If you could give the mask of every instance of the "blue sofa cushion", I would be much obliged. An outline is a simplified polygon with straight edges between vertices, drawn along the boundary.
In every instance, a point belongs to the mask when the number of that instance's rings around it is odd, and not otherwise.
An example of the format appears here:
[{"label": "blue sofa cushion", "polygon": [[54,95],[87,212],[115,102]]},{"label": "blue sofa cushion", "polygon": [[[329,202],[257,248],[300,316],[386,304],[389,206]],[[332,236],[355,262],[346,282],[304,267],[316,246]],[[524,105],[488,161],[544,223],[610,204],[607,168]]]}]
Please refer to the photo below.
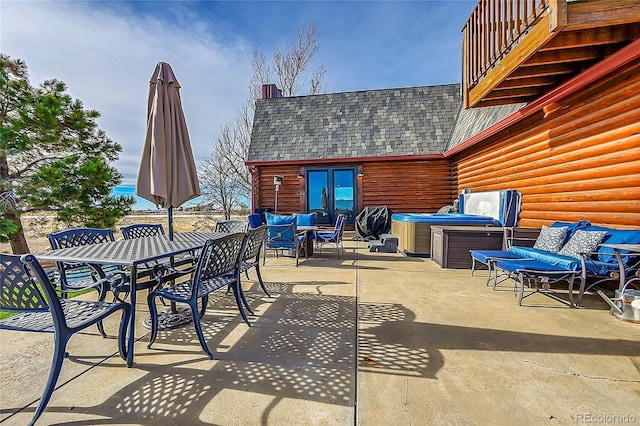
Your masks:
[{"label": "blue sofa cushion", "polygon": [[542,225],[541,231],[533,247],[533,248],[554,253],[557,253],[562,247],[564,243],[568,228],[567,226],[549,227]]},{"label": "blue sofa cushion", "polygon": [[582,253],[587,253],[594,252],[607,233],[604,231],[593,231],[577,230],[557,254],[573,257],[578,259],[582,258]]},{"label": "blue sofa cushion", "polygon": [[[596,226],[591,226],[586,230],[601,231],[606,231],[606,234],[600,244],[640,244],[640,230],[635,229],[625,230],[619,230]],[[614,252],[614,249],[609,247],[598,247],[598,261],[609,263],[617,263]],[[637,258],[623,257],[622,260],[627,265],[635,263]],[[630,252],[626,250],[621,250],[622,254]]]},{"label": "blue sofa cushion", "polygon": [[517,255],[519,255],[525,258],[529,258],[537,260],[541,262],[547,263],[556,267],[569,270],[581,270],[581,261],[578,259],[573,257],[565,256],[555,253],[547,252],[529,247],[515,246],[511,246],[508,251]]}]

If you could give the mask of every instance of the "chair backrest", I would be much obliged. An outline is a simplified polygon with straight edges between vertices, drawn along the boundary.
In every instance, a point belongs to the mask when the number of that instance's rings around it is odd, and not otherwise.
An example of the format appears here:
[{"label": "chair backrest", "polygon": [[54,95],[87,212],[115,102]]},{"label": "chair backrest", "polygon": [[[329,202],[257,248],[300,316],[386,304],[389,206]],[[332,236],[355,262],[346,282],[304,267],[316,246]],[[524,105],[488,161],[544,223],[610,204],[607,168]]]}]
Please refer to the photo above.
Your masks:
[{"label": "chair backrest", "polygon": [[[2,291],[0,291],[0,310],[5,311],[24,312],[35,311],[33,312],[49,311],[47,299],[24,266],[24,263],[19,255],[0,254],[0,284]],[[51,285],[45,273],[45,282],[42,287],[44,289],[47,283]]]},{"label": "chair backrest", "polygon": [[197,297],[197,287],[199,283],[232,273],[236,276],[239,274],[239,265],[242,259],[241,257],[245,244],[245,233],[234,233],[220,238],[208,240],[202,248],[194,276],[191,297]]},{"label": "chair backrest", "polygon": [[247,221],[230,220],[226,221],[217,222],[215,228],[214,232],[229,233],[246,232],[250,223]]},{"label": "chair backrest", "polygon": [[123,235],[124,239],[130,239],[146,237],[162,235],[166,235],[162,224],[135,224],[133,225],[127,226],[120,228]]},{"label": "chair backrest", "polygon": [[267,248],[284,248],[293,249],[297,248],[296,242],[297,224],[297,220],[296,216],[288,216],[266,213],[268,231],[267,238]]},{"label": "chair backrest", "polygon": [[48,311],[52,313],[53,327],[46,317],[34,317],[28,331],[58,332],[68,328],[63,308],[55,289],[41,265],[34,255],[30,254],[20,256],[1,254],[0,263],[3,269],[1,273],[2,296],[0,296],[2,309],[17,312],[39,312]]},{"label": "chair backrest", "polygon": [[47,237],[53,249],[59,249],[100,243],[112,241],[116,241],[112,230],[108,228],[104,229],[94,228],[76,228],[72,229],[48,234]]},{"label": "chair backrest", "polygon": [[336,220],[336,223],[334,227],[334,234],[332,239],[336,242],[340,242],[343,234],[346,221],[346,216],[343,214],[339,214]]},{"label": "chair backrest", "polygon": [[306,214],[300,213],[294,213],[294,214],[297,218],[297,225],[298,227],[303,226],[315,226],[317,223],[317,214],[318,213],[315,212]]},{"label": "chair backrest", "polygon": [[255,262],[259,261],[259,257],[262,245],[265,240],[267,232],[267,228],[266,224],[254,229],[250,229],[247,235],[247,240],[245,246],[243,257],[245,261],[255,258]]},{"label": "chair backrest", "polygon": [[252,228],[257,228],[266,223],[263,221],[263,217],[261,214],[257,213],[253,213],[248,216],[248,221],[251,229]]},{"label": "chair backrest", "polygon": [[[110,242],[115,240],[114,234],[112,230],[108,228],[104,229],[94,228],[77,228],[46,235],[53,249],[58,249]],[[95,274],[100,274],[99,272],[85,264],[78,263],[56,262],[60,272],[61,290],[67,290],[73,287],[72,281],[83,281],[89,279]]]}]

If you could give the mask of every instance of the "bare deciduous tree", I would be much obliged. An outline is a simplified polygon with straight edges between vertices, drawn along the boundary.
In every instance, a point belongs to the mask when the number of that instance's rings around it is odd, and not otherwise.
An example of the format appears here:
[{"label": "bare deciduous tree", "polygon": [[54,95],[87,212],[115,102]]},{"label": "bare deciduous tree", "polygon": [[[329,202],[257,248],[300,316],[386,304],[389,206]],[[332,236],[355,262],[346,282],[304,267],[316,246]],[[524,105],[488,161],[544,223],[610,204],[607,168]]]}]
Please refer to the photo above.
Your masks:
[{"label": "bare deciduous tree", "polygon": [[[223,150],[224,145],[219,144],[214,146],[213,153],[201,162],[200,179],[204,201],[222,210],[226,220],[230,219],[232,212],[236,210],[242,206],[243,196],[245,191],[243,182],[238,182],[238,175],[229,167],[226,154]],[[232,137],[233,132],[233,128],[226,124],[223,128],[223,134],[219,140],[228,137]]]},{"label": "bare deciduous tree", "polygon": [[[304,77],[307,68],[320,49],[318,43],[320,33],[316,24],[311,21],[306,28],[302,28],[290,47],[282,46],[275,48],[271,63],[268,62],[265,53],[254,47],[251,63],[252,75],[249,84],[247,101],[239,107],[234,122],[222,124],[220,136],[214,141],[212,154],[203,160],[200,172],[200,178],[203,183],[203,196],[216,207],[230,214],[232,209],[240,207],[242,198],[248,199],[251,189],[251,176],[245,165],[249,149],[255,103],[261,96],[263,84],[272,83],[274,73],[285,97],[298,95],[307,82]],[[319,94],[323,89],[323,81],[327,68],[322,64],[312,74],[308,82],[310,94]]]}]

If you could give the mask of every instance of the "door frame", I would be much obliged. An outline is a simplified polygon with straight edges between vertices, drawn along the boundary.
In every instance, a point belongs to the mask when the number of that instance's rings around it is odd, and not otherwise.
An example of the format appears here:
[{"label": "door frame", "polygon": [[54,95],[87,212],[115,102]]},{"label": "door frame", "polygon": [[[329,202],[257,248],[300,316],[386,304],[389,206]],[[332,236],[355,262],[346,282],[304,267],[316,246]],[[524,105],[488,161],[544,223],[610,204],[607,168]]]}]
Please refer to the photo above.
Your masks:
[{"label": "door frame", "polygon": [[328,193],[328,222],[319,220],[318,224],[331,224],[335,223],[336,218],[334,206],[335,194],[334,173],[337,171],[352,171],[353,195],[353,209],[350,215],[346,217],[346,224],[353,224],[356,216],[359,210],[359,199],[358,172],[357,166],[320,166],[318,167],[306,167],[304,171],[305,182],[304,189],[305,196],[304,203],[307,214],[309,211],[309,196],[310,192],[309,187],[310,182],[309,177],[309,173],[324,171],[327,173],[327,187],[332,189]]}]

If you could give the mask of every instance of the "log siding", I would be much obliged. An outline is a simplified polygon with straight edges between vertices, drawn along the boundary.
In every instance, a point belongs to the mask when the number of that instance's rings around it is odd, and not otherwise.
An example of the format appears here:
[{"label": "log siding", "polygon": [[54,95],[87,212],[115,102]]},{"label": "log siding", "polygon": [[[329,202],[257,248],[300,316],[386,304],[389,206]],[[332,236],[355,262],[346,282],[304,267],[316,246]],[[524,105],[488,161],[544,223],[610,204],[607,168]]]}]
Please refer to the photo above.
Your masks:
[{"label": "log siding", "polygon": [[515,188],[523,194],[523,199],[520,225],[537,227],[558,220],[588,220],[594,224],[624,228],[640,226],[640,61],[636,60],[622,69],[581,91],[548,106],[538,113],[492,137],[480,145],[454,156],[452,168],[457,190],[468,189],[479,191]]}]

